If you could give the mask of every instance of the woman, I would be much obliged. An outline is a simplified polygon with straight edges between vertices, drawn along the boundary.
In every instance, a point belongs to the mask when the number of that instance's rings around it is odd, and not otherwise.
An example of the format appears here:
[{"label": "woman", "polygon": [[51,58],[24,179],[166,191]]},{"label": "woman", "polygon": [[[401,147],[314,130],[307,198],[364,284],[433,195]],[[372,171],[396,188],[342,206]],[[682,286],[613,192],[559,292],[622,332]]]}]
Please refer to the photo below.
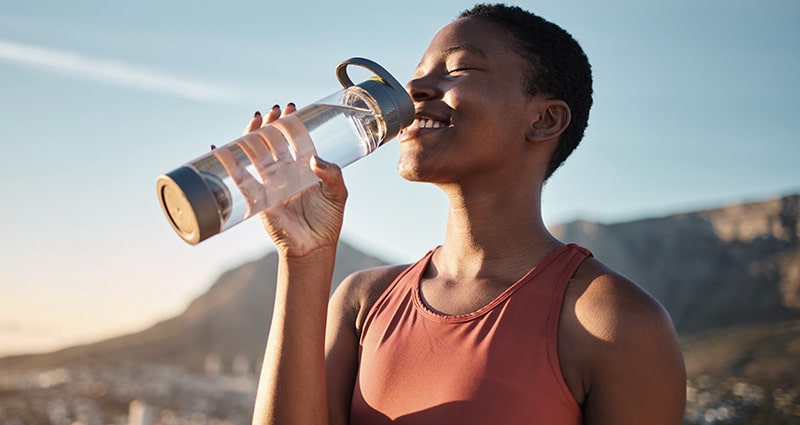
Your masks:
[{"label": "woman", "polygon": [[[586,249],[558,241],[544,226],[540,203],[543,184],[577,146],[586,127],[591,100],[591,70],[582,49],[565,30],[517,7],[479,4],[435,34],[407,88],[415,104],[415,122],[399,136],[399,173],[408,180],[433,183],[447,194],[450,203],[444,243],[414,265],[391,266],[354,273],[341,284],[329,302],[328,296],[347,192],[339,169],[316,158],[310,164],[322,183],[262,216],[280,257],[275,308],[258,391],[254,423],[341,424],[411,423],[682,424],[686,378],[675,332],[664,309],[636,285],[594,259]],[[269,123],[282,113],[276,107],[262,120]],[[248,131],[263,125],[260,115],[251,120]],[[283,113],[295,111],[291,104]]]}]

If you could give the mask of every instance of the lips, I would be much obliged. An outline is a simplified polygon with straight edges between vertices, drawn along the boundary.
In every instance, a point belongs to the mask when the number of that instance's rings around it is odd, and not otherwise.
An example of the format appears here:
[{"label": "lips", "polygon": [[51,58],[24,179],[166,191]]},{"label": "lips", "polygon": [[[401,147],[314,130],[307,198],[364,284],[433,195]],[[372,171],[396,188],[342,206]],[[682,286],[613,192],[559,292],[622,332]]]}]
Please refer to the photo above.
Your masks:
[{"label": "lips", "polygon": [[436,132],[453,127],[452,120],[448,114],[434,112],[429,109],[419,108],[416,112],[413,123],[402,131],[398,139],[401,143],[421,136],[426,133],[432,132]]},{"label": "lips", "polygon": [[427,129],[448,127],[452,124],[448,121],[437,119],[421,117],[417,117],[409,128],[423,128]]},{"label": "lips", "polygon": [[412,131],[416,133],[418,130],[437,129],[452,127],[452,122],[449,117],[441,116],[424,111],[418,109],[412,124],[403,131],[408,132]]}]

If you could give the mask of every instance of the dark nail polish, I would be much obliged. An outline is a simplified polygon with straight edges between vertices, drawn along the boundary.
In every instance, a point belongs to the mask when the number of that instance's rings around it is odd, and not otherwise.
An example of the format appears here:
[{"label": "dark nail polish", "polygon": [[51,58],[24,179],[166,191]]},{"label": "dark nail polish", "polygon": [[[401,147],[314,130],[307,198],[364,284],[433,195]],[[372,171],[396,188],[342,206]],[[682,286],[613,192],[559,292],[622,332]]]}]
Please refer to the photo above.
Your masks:
[{"label": "dark nail polish", "polygon": [[328,168],[331,164],[318,156],[315,156],[315,159],[317,162],[321,167],[322,168]]},{"label": "dark nail polish", "polygon": [[211,150],[215,150],[216,148],[217,147],[213,144],[211,144],[210,147]]},{"label": "dark nail polish", "polygon": [[255,111],[254,116],[255,117],[260,117],[261,115],[260,111]]},{"label": "dark nail polish", "polygon": [[291,102],[286,105],[289,107],[296,107],[296,105],[292,102]]},{"label": "dark nail polish", "polygon": [[276,104],[271,108],[274,109],[280,109],[280,106],[277,104]]}]

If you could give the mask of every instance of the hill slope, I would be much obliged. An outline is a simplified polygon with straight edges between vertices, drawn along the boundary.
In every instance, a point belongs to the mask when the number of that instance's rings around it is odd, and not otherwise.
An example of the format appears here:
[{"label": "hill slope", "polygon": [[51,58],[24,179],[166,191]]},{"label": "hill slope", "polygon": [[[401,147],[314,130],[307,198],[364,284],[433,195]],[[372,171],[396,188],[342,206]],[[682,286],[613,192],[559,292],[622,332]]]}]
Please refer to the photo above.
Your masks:
[{"label": "hill slope", "polygon": [[[234,358],[244,356],[249,362],[251,368],[257,365],[265,346],[274,302],[277,267],[277,255],[273,252],[258,260],[246,263],[222,274],[206,293],[194,300],[182,314],[159,323],[140,332],[90,344],[73,347],[47,354],[17,356],[0,359],[0,369],[43,367],[73,363],[105,363],[138,362],[166,364],[180,366],[195,372],[203,370],[207,356],[215,355],[227,369],[232,363]],[[382,260],[360,252],[342,242],[338,249],[333,281],[337,283],[354,271],[385,264]]]},{"label": "hill slope", "polygon": [[[591,249],[597,257],[640,284],[666,307],[682,335],[690,375],[703,373],[770,378],[788,377],[796,380],[800,369],[780,353],[797,357],[800,344],[800,210],[800,194],[767,201],[608,225],[582,221],[557,226],[552,229],[563,241],[574,241]],[[244,356],[253,368],[260,364],[273,305],[277,258],[273,252],[262,259],[245,264],[223,274],[206,293],[199,297],[180,315],[137,333],[43,355],[21,356],[0,359],[0,369],[13,369],[93,362],[139,362],[174,365],[193,371],[201,371],[208,354],[215,354],[228,369],[235,357]],[[352,271],[384,264],[381,260],[341,244],[333,283],[338,283]]]},{"label": "hill slope", "polygon": [[780,387],[789,384],[800,385],[800,324],[800,319],[772,324],[730,327],[701,333],[683,336],[681,342],[688,376],[693,377],[705,375],[720,381],[734,377],[749,382],[769,387]]},{"label": "hill slope", "polygon": [[596,257],[641,285],[665,306],[680,332],[694,332],[725,326],[775,322],[797,317],[800,312],[800,194],[767,201],[608,225],[582,221],[557,226],[552,230],[563,240],[574,241],[592,250]]}]

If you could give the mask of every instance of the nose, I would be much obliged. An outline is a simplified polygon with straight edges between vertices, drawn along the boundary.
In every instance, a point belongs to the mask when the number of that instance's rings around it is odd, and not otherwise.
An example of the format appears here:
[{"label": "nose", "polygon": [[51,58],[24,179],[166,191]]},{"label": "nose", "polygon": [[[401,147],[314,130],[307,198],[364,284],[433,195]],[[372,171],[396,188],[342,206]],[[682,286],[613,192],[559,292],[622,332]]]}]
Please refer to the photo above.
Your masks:
[{"label": "nose", "polygon": [[429,75],[423,75],[421,76],[412,78],[405,86],[406,90],[414,101],[421,101],[441,97],[442,91],[434,82]]}]

